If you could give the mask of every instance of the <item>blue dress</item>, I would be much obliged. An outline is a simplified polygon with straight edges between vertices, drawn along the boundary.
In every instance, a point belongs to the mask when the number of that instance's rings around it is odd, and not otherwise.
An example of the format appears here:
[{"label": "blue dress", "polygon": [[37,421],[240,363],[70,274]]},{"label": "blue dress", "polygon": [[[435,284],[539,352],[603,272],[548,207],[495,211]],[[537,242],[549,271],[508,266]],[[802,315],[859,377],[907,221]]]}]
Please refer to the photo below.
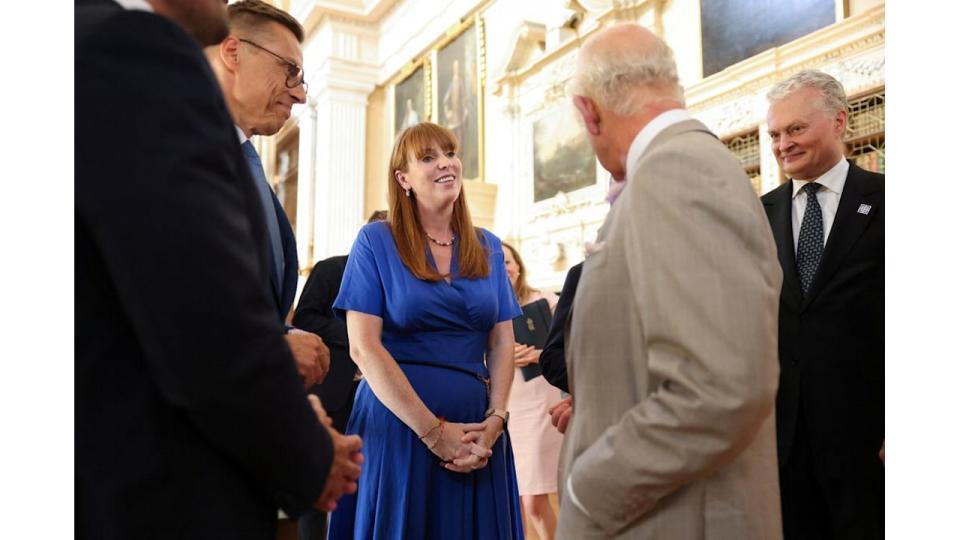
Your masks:
[{"label": "blue dress", "polygon": [[[505,272],[503,252],[497,236],[478,228],[489,253],[490,273],[487,278],[470,280],[457,276],[456,243],[451,264],[452,282],[428,282],[416,278],[402,263],[387,223],[379,222],[364,226],[353,245],[334,308],[342,318],[349,309],[383,318],[382,343],[396,361],[421,399],[433,413],[453,422],[481,422],[488,406],[487,387],[474,375],[441,367],[403,363],[409,360],[451,365],[490,378],[484,360],[488,335],[496,323],[513,319],[521,313]],[[486,467],[466,474],[442,469],[439,459],[421,442],[416,434],[379,401],[365,380],[359,386],[346,432],[363,437],[364,463],[357,494],[342,497],[331,517],[328,539],[438,539],[487,540],[523,538],[522,525],[512,449],[506,432],[499,437]]]}]

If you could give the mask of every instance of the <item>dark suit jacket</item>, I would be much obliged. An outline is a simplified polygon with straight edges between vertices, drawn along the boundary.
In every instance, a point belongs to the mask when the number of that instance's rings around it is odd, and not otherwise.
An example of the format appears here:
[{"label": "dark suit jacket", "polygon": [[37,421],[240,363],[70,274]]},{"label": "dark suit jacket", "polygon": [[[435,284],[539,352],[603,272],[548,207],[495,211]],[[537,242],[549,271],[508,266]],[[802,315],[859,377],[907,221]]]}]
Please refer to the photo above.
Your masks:
[{"label": "dark suit jacket", "polygon": [[[279,298],[274,294],[281,321],[285,321],[290,310],[296,293],[298,278],[298,260],[296,242],[293,230],[284,209],[271,189],[272,198],[278,221],[282,244],[282,249],[285,262],[284,273],[282,277],[281,286],[277,288],[282,292]],[[271,264],[271,284],[278,279],[274,265]]]},{"label": "dark suit jacket", "polygon": [[777,400],[778,451],[781,467],[789,463],[793,446],[798,437],[805,437],[814,455],[823,457],[817,463],[819,480],[837,475],[882,478],[882,467],[877,456],[884,436],[884,177],[851,164],[833,224],[816,274],[806,297],[802,297],[796,266],[792,227],[792,183],[788,182],[765,195],[762,200],[773,230],[784,275],[779,314],[780,385]]},{"label": "dark suit jacket", "polygon": [[355,387],[353,379],[357,369],[349,354],[349,344],[345,322],[334,315],[332,305],[338,294],[347,259],[346,255],[332,257],[319,262],[313,268],[303,290],[294,315],[293,322],[296,327],[319,335],[330,350],[331,358],[330,370],[323,383],[313,387],[311,391],[319,396],[326,410],[334,420],[334,427],[343,433],[351,409]]},{"label": "dark suit jacket", "polygon": [[551,384],[565,392],[570,392],[568,383],[565,356],[565,343],[564,334],[567,320],[571,312],[573,301],[579,281],[583,263],[581,262],[570,268],[567,275],[559,298],[546,342],[540,356],[539,363],[545,378]]},{"label": "dark suit jacket", "polygon": [[75,489],[77,538],[116,539],[143,538],[275,538],[277,505],[296,515],[320,495],[332,459],[331,439],[307,403],[268,288],[267,233],[260,204],[220,90],[197,42],[169,19],[142,11],[127,11],[108,1],[77,1],[75,13],[76,132],[75,193]]}]

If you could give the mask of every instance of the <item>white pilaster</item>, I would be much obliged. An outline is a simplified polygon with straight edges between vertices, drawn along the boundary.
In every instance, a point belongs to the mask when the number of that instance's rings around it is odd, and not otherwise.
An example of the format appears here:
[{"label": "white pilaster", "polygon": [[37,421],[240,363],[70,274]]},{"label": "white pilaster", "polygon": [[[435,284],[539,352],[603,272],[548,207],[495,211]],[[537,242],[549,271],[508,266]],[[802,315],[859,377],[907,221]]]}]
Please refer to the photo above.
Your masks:
[{"label": "white pilaster", "polygon": [[327,17],[321,21],[305,50],[305,65],[318,66],[309,76],[310,100],[315,112],[312,118],[313,129],[308,136],[310,141],[305,143],[305,130],[301,127],[301,159],[311,160],[309,189],[303,189],[299,197],[298,208],[309,207],[304,219],[310,218],[303,229],[310,232],[312,252],[303,254],[310,264],[328,257],[347,253],[364,221],[363,211],[367,100],[375,85],[376,73],[374,58],[376,47],[376,32],[364,24]]},{"label": "white pilaster", "polygon": [[297,212],[297,248],[299,264],[301,272],[307,271],[312,268],[313,258],[314,200],[315,187],[314,183],[316,162],[316,144],[317,112],[315,102],[310,98],[307,105],[307,109],[298,119],[299,132]]}]

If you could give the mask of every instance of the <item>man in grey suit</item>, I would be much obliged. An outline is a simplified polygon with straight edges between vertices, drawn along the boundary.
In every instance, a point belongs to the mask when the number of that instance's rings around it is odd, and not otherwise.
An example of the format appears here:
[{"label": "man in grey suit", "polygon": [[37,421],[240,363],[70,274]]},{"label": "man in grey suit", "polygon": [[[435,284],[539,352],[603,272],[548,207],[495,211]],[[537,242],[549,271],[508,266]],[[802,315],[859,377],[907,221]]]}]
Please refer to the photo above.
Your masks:
[{"label": "man in grey suit", "polygon": [[571,85],[573,98],[600,162],[625,187],[613,205],[583,268],[571,318],[567,362],[576,408],[565,441],[561,470],[562,494],[558,538],[729,539],[779,539],[781,531],[773,406],[778,379],[777,346],[778,298],[782,280],[775,244],[761,205],[738,163],[709,130],[686,112],[671,49],[651,32],[636,24],[620,24],[599,32],[583,45]]}]

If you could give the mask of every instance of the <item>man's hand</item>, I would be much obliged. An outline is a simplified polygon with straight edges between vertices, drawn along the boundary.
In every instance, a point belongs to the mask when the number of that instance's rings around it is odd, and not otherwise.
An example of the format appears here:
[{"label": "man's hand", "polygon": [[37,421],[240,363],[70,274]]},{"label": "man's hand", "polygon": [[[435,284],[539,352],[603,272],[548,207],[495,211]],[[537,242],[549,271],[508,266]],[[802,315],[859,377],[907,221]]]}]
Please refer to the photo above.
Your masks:
[{"label": "man's hand", "polygon": [[304,389],[323,381],[329,371],[330,357],[330,352],[320,337],[312,333],[297,329],[292,329],[284,336],[296,362],[298,371],[304,380]]},{"label": "man's hand", "polygon": [[310,394],[308,398],[321,423],[325,425],[332,439],[334,448],[334,458],[320,498],[314,503],[314,507],[321,511],[330,512],[336,508],[336,502],[345,494],[351,494],[357,491],[357,483],[364,459],[361,452],[362,442],[359,436],[354,435],[348,436],[342,435],[330,426],[331,421],[323,409],[318,398]]},{"label": "man's hand", "polygon": [[570,396],[553,405],[548,411],[551,416],[551,423],[557,428],[560,433],[565,433],[573,413],[573,397]]},{"label": "man's hand", "polygon": [[326,412],[319,398],[315,395],[309,394],[307,398],[321,424],[332,428],[332,420]]}]

